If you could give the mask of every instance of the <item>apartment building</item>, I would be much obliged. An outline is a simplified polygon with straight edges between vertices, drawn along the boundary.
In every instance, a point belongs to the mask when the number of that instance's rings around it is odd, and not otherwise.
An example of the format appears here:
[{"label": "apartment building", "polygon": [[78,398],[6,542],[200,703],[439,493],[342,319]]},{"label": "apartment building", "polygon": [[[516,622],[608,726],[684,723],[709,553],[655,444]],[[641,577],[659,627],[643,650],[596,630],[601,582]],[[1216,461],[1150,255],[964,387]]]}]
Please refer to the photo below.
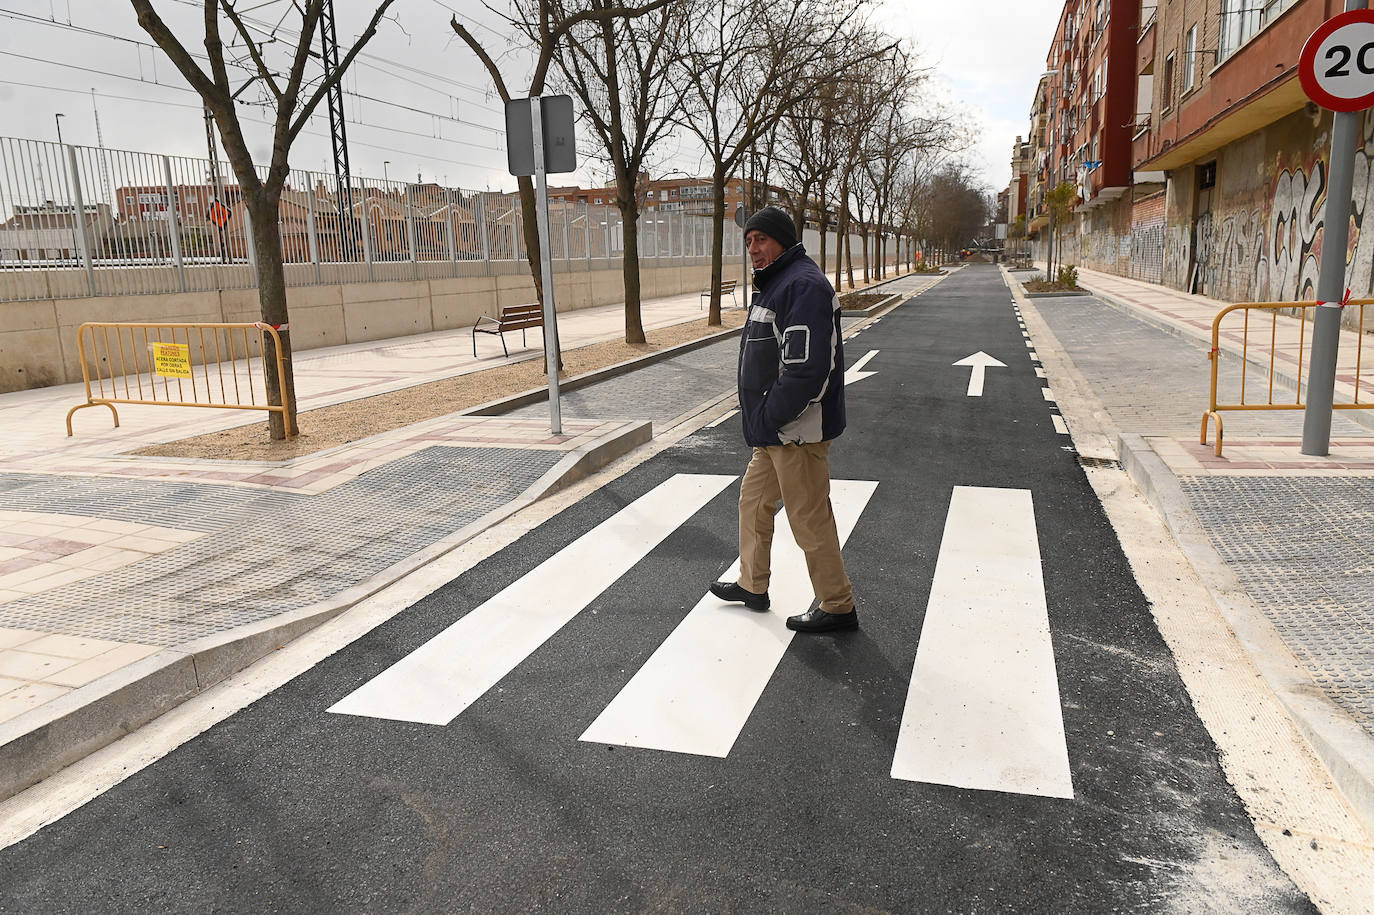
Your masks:
[{"label": "apartment building", "polygon": [[[1306,99],[1297,75],[1298,56],[1309,35],[1325,20],[1343,11],[1343,0],[1160,0],[1151,32],[1142,34],[1142,56],[1152,51],[1156,76],[1149,128],[1136,142],[1137,167],[1163,173],[1168,181],[1162,213],[1164,255],[1159,281],[1172,287],[1228,300],[1295,300],[1313,297],[1320,258],[1315,246],[1322,226],[1331,116]],[[1353,287],[1363,294],[1371,288],[1374,236],[1360,240],[1357,227],[1351,261]],[[1368,180],[1356,177],[1355,226],[1359,226],[1367,201]],[[1357,169],[1367,168],[1370,133],[1367,124]]]},{"label": "apartment building", "polygon": [[[1114,149],[1104,134],[1100,148],[1102,180],[1094,178],[1092,146],[1084,152],[1083,78],[1095,65],[1082,55],[1084,22],[1094,21],[1096,1],[1070,0],[1066,5],[1031,108],[1032,169],[1027,195],[1028,225],[1044,256],[1045,194],[1060,181],[1083,177],[1086,159],[1089,180],[1079,182],[1078,215],[1063,238],[1063,260],[1229,301],[1312,299],[1319,270],[1332,115],[1306,100],[1297,75],[1298,58],[1306,40],[1323,21],[1344,11],[1344,0],[1116,0],[1109,16],[1122,16],[1128,3],[1134,18],[1130,70],[1116,86],[1118,68],[1108,61],[1108,97],[1126,93],[1133,101],[1122,123],[1130,125],[1127,186],[1114,204],[1091,207],[1092,200],[1113,194],[1122,173],[1109,169]],[[1357,158],[1347,282],[1356,296],[1374,294],[1374,234],[1359,231],[1374,202],[1374,118],[1366,118]]]},{"label": "apartment building", "polygon": [[1056,227],[1061,240],[1077,246],[1080,259],[1089,258],[1111,269],[1128,265],[1131,251],[1118,240],[1129,233],[1132,185],[1132,136],[1137,106],[1135,72],[1139,6],[1127,0],[1069,0],[1064,4],[1032,107],[1030,136],[1032,169],[1027,182],[1027,229],[1043,247],[1047,242],[1050,219],[1045,195],[1066,182],[1076,190],[1075,218]]}]

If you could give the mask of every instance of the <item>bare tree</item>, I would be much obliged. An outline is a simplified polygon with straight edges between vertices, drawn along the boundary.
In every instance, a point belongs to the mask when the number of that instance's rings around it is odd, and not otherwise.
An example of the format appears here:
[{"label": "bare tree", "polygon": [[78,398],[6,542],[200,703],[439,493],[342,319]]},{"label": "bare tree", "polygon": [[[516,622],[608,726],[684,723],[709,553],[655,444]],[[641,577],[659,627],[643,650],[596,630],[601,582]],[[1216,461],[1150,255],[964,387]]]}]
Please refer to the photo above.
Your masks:
[{"label": "bare tree", "polygon": [[962,163],[950,163],[943,168],[932,178],[928,192],[931,198],[929,232],[945,252],[956,250],[973,240],[986,223],[988,214],[987,194]]},{"label": "bare tree", "polygon": [[[595,0],[579,9],[571,9],[562,0],[529,0],[514,3],[508,11],[499,11],[487,4],[482,5],[492,13],[506,20],[514,32],[530,42],[535,58],[525,97],[536,98],[544,93],[551,69],[554,65],[561,46],[571,31],[584,24],[644,15],[678,0],[654,0],[638,6],[608,4]],[[542,271],[533,178],[522,176],[517,179],[521,204],[526,251],[538,300],[543,303]],[[509,102],[516,97],[492,54],[455,15],[449,25],[481,61],[503,103]]]},{"label": "bare tree", "polygon": [[699,139],[711,164],[713,188],[712,292],[708,323],[719,326],[726,185],[756,142],[765,137],[790,110],[869,58],[871,53],[837,54],[833,50],[845,47],[843,37],[861,24],[861,14],[868,8],[868,0],[796,0],[788,5],[757,0],[718,0],[701,15],[691,35],[676,81],[687,102],[682,123]]},{"label": "bare tree", "polygon": [[[615,202],[623,217],[623,275],[625,298],[625,342],[645,343],[641,314],[641,284],[639,254],[639,219],[642,207],[641,178],[647,168],[652,150],[670,132],[681,97],[670,88],[669,75],[691,20],[692,2],[682,0],[633,19],[604,17],[575,27],[567,33],[568,52],[557,56],[563,80],[583,104],[583,120],[591,126],[600,157],[606,159],[616,189]],[[606,8],[607,0],[591,0],[593,10]]]},{"label": "bare tree", "polygon": [[[292,0],[285,8],[281,22],[294,11],[299,21],[294,47],[283,41],[280,29],[271,35],[256,34],[241,12],[239,0],[203,0],[203,44],[208,72],[153,8],[151,0],[131,0],[139,23],[174,64],[213,115],[224,147],[236,177],[251,221],[262,321],[279,327],[285,378],[278,379],[270,338],[265,360],[269,404],[280,405],[279,385],[285,388],[285,414],[269,413],[270,438],[281,439],[297,431],[296,410],[285,281],[279,225],[279,201],[290,170],[289,149],[329,90],[338,83],[364,45],[376,34],[377,26],[393,0],[380,0],[363,31],[330,75],[307,76],[307,65],[326,0]],[[247,70],[260,83],[273,114],[273,149],[264,175],[259,173],[242,131],[235,100],[237,89],[230,82],[230,67]],[[226,20],[233,34],[228,57],[221,33],[221,23]]]}]

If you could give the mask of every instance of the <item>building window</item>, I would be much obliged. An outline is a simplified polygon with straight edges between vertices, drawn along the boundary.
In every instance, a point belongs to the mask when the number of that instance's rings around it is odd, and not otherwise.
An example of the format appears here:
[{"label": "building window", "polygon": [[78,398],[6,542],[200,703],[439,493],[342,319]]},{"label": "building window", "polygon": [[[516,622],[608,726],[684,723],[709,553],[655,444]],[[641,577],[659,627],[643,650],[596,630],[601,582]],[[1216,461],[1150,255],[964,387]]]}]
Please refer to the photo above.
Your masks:
[{"label": "building window", "polygon": [[594,205],[603,205],[603,198],[598,197],[594,199]]},{"label": "building window", "polygon": [[1164,69],[1161,103],[1161,109],[1167,111],[1172,107],[1173,101],[1174,70],[1175,58],[1174,53],[1170,52],[1166,57]]},{"label": "building window", "polygon": [[1218,60],[1224,59],[1236,50],[1252,36],[1278,17],[1285,9],[1293,5],[1297,0],[1222,0],[1221,36]]},{"label": "building window", "polygon": [[1215,186],[1217,173],[1217,166],[1215,161],[1199,167],[1199,189],[1205,190]]},{"label": "building window", "polygon": [[1185,93],[1195,87],[1196,80],[1196,50],[1197,26],[1195,25],[1188,30],[1185,40],[1185,64],[1183,84],[1183,89]]}]

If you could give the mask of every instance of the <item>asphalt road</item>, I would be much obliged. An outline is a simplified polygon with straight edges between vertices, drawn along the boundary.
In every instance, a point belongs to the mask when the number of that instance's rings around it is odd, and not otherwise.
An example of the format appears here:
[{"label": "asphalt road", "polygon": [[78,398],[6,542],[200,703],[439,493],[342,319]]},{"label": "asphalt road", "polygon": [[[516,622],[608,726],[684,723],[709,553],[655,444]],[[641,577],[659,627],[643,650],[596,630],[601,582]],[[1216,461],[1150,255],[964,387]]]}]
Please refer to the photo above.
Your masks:
[{"label": "asphalt road", "polygon": [[[975,266],[962,270],[845,343],[848,364],[876,350],[847,391],[850,427],[831,452],[834,479],[876,482],[844,548],[863,626],[856,634],[797,637],[788,643],[724,756],[579,739],[650,661],[736,557],[735,482],[724,482],[606,587],[445,725],[328,711],[466,615],[492,612],[493,600],[617,513],[671,481],[742,473],[748,457],[736,419],[700,431],[586,498],[314,668],[0,856],[0,912],[288,911],[292,912],[947,911],[1312,911],[1310,903],[1271,862],[1225,778],[1104,514],[1053,415],[998,270]],[[1063,724],[1009,748],[1029,759],[1065,752],[1072,794],[962,787],[892,776],[906,704],[923,629],[939,600],[937,565],[959,492],[1029,493],[1054,662],[1048,697]],[[973,655],[935,658],[979,686],[961,696],[935,686],[929,703],[976,709],[980,693],[1047,695],[1009,664],[987,664],[1006,632],[990,631]],[[455,657],[501,653],[496,624],[453,630],[445,649]],[[716,685],[715,658],[695,665],[667,658],[685,702]],[[600,563],[582,560],[564,582],[541,586],[553,605],[597,576]],[[971,369],[952,364],[982,350],[1006,364],[986,371],[983,396],[968,396]],[[980,574],[961,585],[995,605],[1004,593]],[[723,622],[747,611],[717,606]]]}]

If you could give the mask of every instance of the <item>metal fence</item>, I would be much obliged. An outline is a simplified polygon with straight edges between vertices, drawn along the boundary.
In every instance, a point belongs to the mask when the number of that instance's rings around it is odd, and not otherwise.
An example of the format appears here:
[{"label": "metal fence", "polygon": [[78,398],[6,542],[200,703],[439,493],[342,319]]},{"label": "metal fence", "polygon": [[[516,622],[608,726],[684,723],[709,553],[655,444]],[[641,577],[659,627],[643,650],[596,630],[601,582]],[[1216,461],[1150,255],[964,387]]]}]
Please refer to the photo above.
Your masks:
[{"label": "metal fence", "polygon": [[[249,214],[228,162],[0,137],[0,301],[134,294],[212,291],[256,286],[256,269]],[[525,269],[524,230],[518,195],[360,177],[341,181],[327,173],[293,170],[282,193],[278,219],[288,286],[516,273]],[[593,262],[622,256],[623,227],[618,209],[579,201],[550,201],[550,241],[556,270],[592,269]],[[664,259],[708,257],[711,232],[710,218],[683,212],[648,211],[639,218],[639,255],[652,266]]]}]

